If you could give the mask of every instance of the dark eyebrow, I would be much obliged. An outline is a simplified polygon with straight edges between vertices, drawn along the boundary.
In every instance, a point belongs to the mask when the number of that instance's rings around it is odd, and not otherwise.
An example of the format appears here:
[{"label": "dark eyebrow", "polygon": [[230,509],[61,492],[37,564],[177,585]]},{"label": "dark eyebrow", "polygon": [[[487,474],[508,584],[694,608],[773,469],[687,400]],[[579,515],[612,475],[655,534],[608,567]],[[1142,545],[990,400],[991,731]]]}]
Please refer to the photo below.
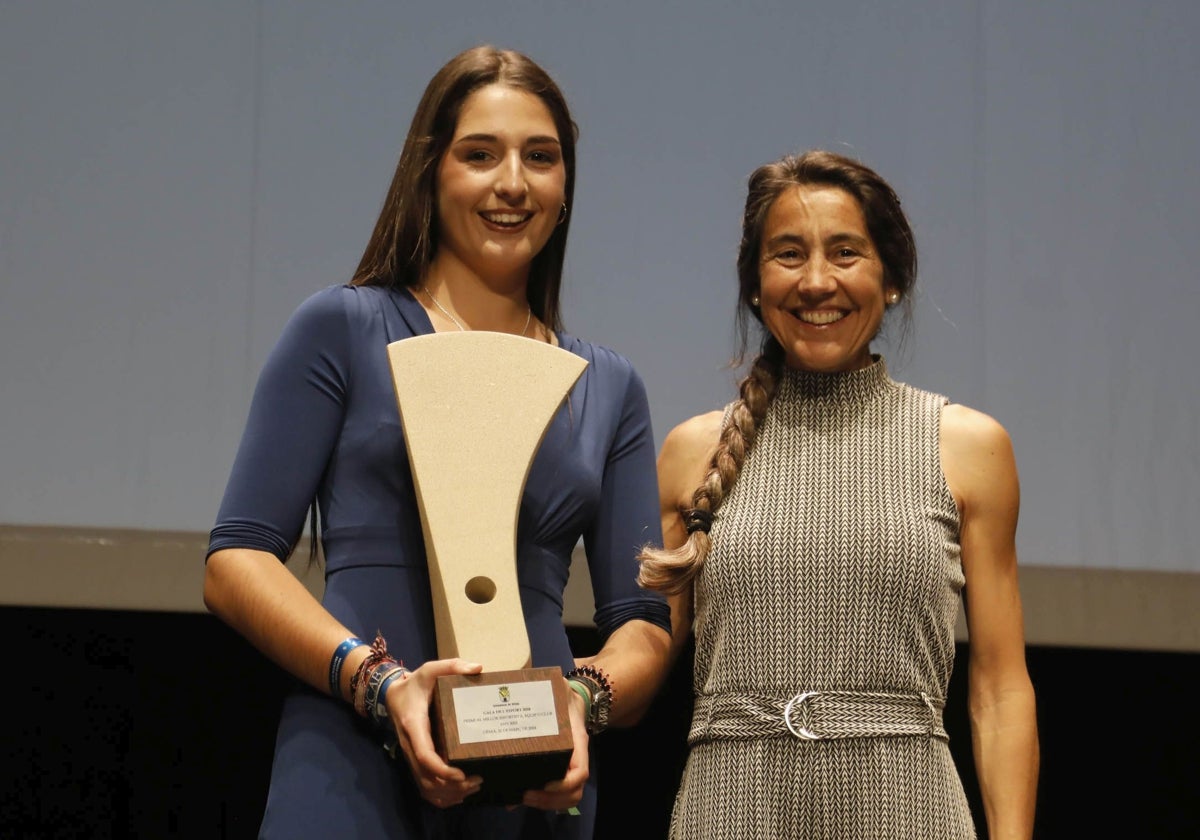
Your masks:
[{"label": "dark eyebrow", "polygon": [[[465,142],[474,142],[493,143],[500,142],[498,136],[485,133],[475,133],[461,137],[454,141],[457,144]],[[553,136],[536,135],[526,139],[525,145],[544,145],[548,144],[561,145],[559,139]]]},{"label": "dark eyebrow", "polygon": [[870,239],[859,234],[848,232],[841,232],[833,235],[827,238],[826,245],[834,245],[844,243],[849,243],[857,246],[861,248],[871,248],[871,243]]},{"label": "dark eyebrow", "polygon": [[[840,232],[827,237],[823,244],[824,247],[830,247],[842,244],[850,244],[869,251],[872,247],[869,238],[850,232]],[[800,235],[793,233],[784,233],[775,236],[764,242],[762,247],[767,250],[773,250],[785,245],[792,245],[802,248],[808,248],[806,240]]]},{"label": "dark eyebrow", "polygon": [[773,237],[765,242],[763,247],[768,248],[775,248],[785,244],[790,244],[805,247],[806,243],[802,237],[796,234],[785,233]]}]

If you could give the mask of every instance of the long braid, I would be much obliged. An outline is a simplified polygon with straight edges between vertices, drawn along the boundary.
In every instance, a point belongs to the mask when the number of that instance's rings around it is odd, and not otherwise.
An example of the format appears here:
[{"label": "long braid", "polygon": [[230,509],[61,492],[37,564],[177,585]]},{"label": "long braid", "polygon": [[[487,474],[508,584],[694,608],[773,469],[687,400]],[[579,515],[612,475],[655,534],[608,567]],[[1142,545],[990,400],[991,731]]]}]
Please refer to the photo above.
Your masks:
[{"label": "long braid", "polygon": [[751,318],[766,332],[763,349],[739,387],[740,399],[735,403],[703,481],[695,491],[690,508],[680,510],[688,533],[686,541],[675,550],[647,547],[640,553],[639,585],[673,594],[684,591],[699,571],[711,547],[708,531],[715,513],[733,487],[777,389],[784,358],[783,350],[770,333],[759,309],[761,246],[768,213],[779,196],[789,189],[806,185],[821,185],[845,191],[857,202],[863,213],[871,239],[879,250],[887,285],[903,297],[906,314],[910,307],[910,293],[916,277],[917,259],[912,232],[894,190],[871,169],[852,159],[817,149],[798,156],[788,156],[755,169],[749,179],[737,260],[738,290],[738,336],[743,354],[746,348],[747,326]]},{"label": "long braid", "polygon": [[686,541],[676,549],[646,547],[639,555],[640,568],[638,582],[642,587],[673,594],[683,591],[698,574],[711,547],[708,531],[713,517],[735,483],[777,390],[783,355],[778,343],[769,340],[762,354],[756,358],[749,372],[739,385],[739,398],[732,407],[729,421],[722,430],[718,446],[711,459],[704,479],[693,494],[692,508],[680,510],[689,531]]}]

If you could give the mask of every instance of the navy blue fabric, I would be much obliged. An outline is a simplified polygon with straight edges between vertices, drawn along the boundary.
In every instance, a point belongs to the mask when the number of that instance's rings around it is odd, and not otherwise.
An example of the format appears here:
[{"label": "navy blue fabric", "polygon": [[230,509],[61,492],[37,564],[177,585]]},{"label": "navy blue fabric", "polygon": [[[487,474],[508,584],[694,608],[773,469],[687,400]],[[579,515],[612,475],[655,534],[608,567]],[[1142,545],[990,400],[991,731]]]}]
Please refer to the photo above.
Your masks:
[{"label": "navy blue fabric", "polygon": [[[232,546],[270,551],[283,561],[300,535],[311,499],[318,499],[326,564],[325,607],[355,633],[367,640],[382,631],[391,652],[411,668],[437,656],[423,538],[385,345],[433,330],[424,309],[407,291],[336,285],[315,294],[297,309],[264,366],[252,403],[249,419],[210,541],[209,553]],[[670,630],[669,608],[661,597],[636,587],[636,552],[643,543],[661,543],[653,438],[644,386],[626,359],[608,350],[559,333],[559,345],[590,363],[549,427],[532,465],[518,517],[518,578],[534,666],[572,667],[573,658],[562,622],[562,600],[573,549],[583,537],[596,603],[595,620],[603,635],[634,618]],[[469,806],[441,812],[420,801],[405,763],[389,760],[375,735],[342,703],[300,686],[284,703],[262,836],[270,837],[357,837],[590,838],[595,808],[595,766],[580,816]]]}]

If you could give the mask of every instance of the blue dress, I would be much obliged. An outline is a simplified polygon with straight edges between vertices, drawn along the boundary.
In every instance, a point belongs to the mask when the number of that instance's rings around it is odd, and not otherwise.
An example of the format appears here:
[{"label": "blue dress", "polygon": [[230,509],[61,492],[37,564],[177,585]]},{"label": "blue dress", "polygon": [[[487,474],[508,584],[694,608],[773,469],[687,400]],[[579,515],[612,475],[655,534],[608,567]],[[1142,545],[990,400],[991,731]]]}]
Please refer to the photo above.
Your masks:
[{"label": "blue dress", "polygon": [[[437,656],[429,579],[422,534],[386,350],[390,342],[434,331],[424,308],[405,290],[336,285],[314,294],[296,310],[263,368],[208,551],[230,548],[264,549],[285,560],[301,531],[312,499],[319,501],[326,566],[324,606],[353,632],[368,641],[381,631],[392,654],[412,669]],[[596,602],[595,621],[603,638],[627,620],[644,619],[670,631],[669,609],[661,596],[637,588],[635,555],[642,544],[661,542],[653,437],[644,385],[627,360],[613,352],[560,333],[559,345],[589,363],[549,428],[530,470],[518,517],[517,577],[534,666],[574,666],[562,618],[563,593],[574,547],[583,537]],[[387,757],[379,734],[341,701],[299,685],[284,702],[261,837],[297,838],[590,838],[595,812],[595,763],[578,816],[470,805],[439,811],[420,799],[406,762]]]}]

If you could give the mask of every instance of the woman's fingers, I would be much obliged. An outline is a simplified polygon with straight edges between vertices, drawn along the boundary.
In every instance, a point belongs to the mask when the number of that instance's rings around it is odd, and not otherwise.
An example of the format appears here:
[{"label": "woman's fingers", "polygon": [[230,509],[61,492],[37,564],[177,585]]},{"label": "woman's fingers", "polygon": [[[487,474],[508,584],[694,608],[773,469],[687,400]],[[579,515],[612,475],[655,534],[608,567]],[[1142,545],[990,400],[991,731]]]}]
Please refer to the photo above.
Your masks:
[{"label": "woman's fingers", "polygon": [[446,763],[436,751],[431,732],[429,710],[437,678],[446,675],[479,673],[481,665],[458,659],[448,659],[425,663],[401,682],[390,687],[386,699],[389,714],[396,729],[400,746],[423,798],[438,807],[452,807],[479,789],[481,781],[477,776],[468,777],[463,771]]},{"label": "woman's fingers", "polygon": [[573,689],[570,693],[570,716],[573,740],[573,751],[564,777],[548,784],[539,790],[526,791],[522,801],[524,805],[545,810],[565,810],[578,804],[582,797],[585,784],[589,776],[589,737],[585,726],[582,701]]}]

